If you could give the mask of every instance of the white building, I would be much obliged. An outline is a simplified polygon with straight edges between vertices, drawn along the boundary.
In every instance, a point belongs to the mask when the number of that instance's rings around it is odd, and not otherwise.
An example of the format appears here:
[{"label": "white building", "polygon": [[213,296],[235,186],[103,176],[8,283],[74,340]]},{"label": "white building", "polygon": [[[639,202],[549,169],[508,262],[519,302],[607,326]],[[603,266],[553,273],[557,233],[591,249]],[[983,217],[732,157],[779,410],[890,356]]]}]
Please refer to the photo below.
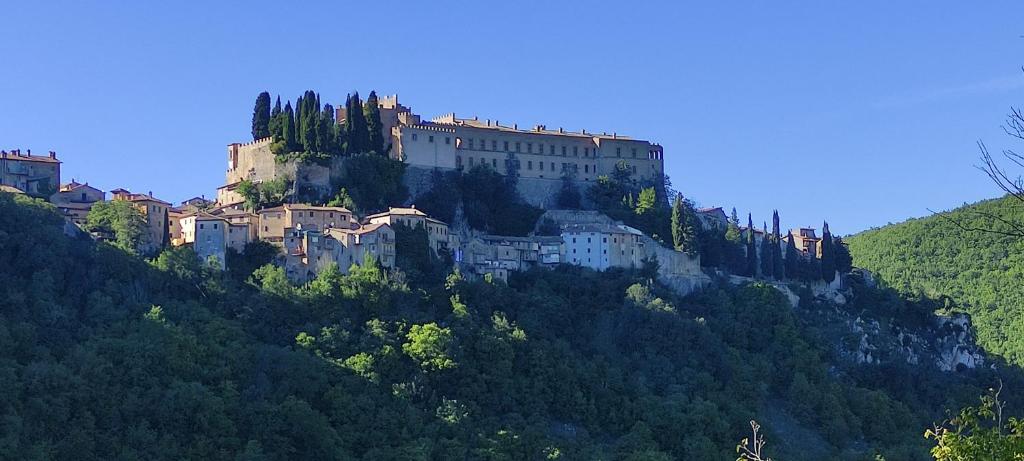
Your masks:
[{"label": "white building", "polygon": [[641,238],[643,234],[637,229],[622,224],[574,224],[563,227],[561,234],[565,250],[565,259],[567,263],[588,267],[597,270],[605,270],[612,267],[637,268],[641,266],[645,254]]},{"label": "white building", "polygon": [[181,217],[179,221],[181,235],[180,244],[185,245],[190,245],[201,261],[205,263],[210,262],[211,258],[215,258],[217,266],[221,269],[226,268],[226,253],[228,246],[228,235],[230,224],[226,219],[203,212],[196,212]]}]

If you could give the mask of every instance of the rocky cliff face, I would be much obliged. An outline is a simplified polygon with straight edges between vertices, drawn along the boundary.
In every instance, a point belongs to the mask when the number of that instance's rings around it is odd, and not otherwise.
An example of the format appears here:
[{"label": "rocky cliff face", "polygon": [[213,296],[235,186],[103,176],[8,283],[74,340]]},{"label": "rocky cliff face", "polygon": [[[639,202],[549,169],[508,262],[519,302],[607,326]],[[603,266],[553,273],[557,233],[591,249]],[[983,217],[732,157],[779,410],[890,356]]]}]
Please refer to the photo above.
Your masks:
[{"label": "rocky cliff face", "polygon": [[961,313],[915,317],[912,321],[870,312],[858,305],[851,292],[847,291],[840,296],[851,299],[851,303],[841,304],[820,297],[812,304],[802,302],[799,308],[805,314],[805,318],[824,333],[824,339],[832,344],[835,357],[841,362],[857,365],[866,364],[884,364],[898,361],[913,365],[932,366],[939,370],[948,372],[985,366],[986,361],[984,352],[976,343],[969,315]]}]

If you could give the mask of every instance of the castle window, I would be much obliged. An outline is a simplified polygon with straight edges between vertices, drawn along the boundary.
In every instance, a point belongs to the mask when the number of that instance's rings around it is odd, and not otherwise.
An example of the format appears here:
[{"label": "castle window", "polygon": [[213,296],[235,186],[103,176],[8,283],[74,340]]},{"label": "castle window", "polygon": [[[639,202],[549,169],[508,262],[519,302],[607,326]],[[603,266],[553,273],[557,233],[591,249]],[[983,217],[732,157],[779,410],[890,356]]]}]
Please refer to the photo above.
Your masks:
[{"label": "castle window", "polygon": [[497,161],[496,159],[492,159],[492,167],[495,169],[497,169]]},{"label": "castle window", "polygon": [[516,152],[520,152],[521,150],[521,144],[520,142],[516,142],[515,145],[515,150]]},{"label": "castle window", "polygon": [[637,151],[634,147],[631,151],[632,151],[632,157],[635,158],[636,158],[636,155]]},{"label": "castle window", "polygon": [[589,155],[589,150],[590,152],[589,148],[585,148],[585,157],[588,157]]},{"label": "castle window", "polygon": [[417,141],[418,137],[417,133],[412,133],[411,139],[413,140],[411,141]]},{"label": "castle window", "polygon": [[616,150],[616,157],[621,157],[621,148],[617,147]]},{"label": "castle window", "polygon": [[428,136],[428,141],[429,143],[433,143],[434,141],[434,137],[435,136],[432,135]]},{"label": "castle window", "polygon": [[509,151],[509,143],[508,141],[504,141],[503,143],[504,147],[504,151]]},{"label": "castle window", "polygon": [[555,171],[555,164],[554,162],[550,162],[550,167],[551,171]]},{"label": "castle window", "polygon": [[445,137],[445,143],[446,145],[450,145],[451,143],[451,138],[449,137]]},{"label": "castle window", "polygon": [[201,223],[200,225],[200,229],[204,229],[204,224]]},{"label": "castle window", "polygon": [[528,170],[532,170],[533,168],[533,166],[532,161],[528,161]]},{"label": "castle window", "polygon": [[543,171],[544,169],[544,162],[542,161],[538,163],[539,167],[539,170]]},{"label": "castle window", "polygon": [[213,225],[213,229],[216,229],[214,230],[218,229],[218,224],[214,223]]},{"label": "castle window", "polygon": [[532,153],[533,149],[532,148],[532,143],[527,143],[527,151],[528,153]]},{"label": "castle window", "polygon": [[589,165],[585,164],[585,173],[589,173]]},{"label": "castle window", "polygon": [[550,145],[549,148],[549,154],[551,155],[555,155],[555,147],[554,145]]},{"label": "castle window", "polygon": [[491,150],[497,150],[497,142],[496,140],[492,140],[491,143]]},{"label": "castle window", "polygon": [[574,146],[573,149],[574,156],[578,157],[578,146]]},{"label": "castle window", "polygon": [[561,152],[562,156],[566,156],[567,154],[567,149],[565,145],[561,146]]},{"label": "castle window", "polygon": [[469,149],[474,149],[474,139],[470,138],[468,141]]}]

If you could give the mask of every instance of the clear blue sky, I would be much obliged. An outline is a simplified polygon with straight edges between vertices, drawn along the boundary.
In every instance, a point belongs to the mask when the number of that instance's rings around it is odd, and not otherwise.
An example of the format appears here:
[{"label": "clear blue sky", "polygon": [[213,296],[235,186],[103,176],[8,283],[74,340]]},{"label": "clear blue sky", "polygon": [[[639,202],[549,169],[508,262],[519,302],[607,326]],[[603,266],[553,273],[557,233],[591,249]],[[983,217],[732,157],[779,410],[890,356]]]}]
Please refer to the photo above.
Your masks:
[{"label": "clear blue sky", "polygon": [[3,0],[0,34],[0,147],[59,151],[65,176],[106,188],[124,187],[176,201],[200,194],[212,195],[224,179],[226,144],[248,140],[253,99],[262,89],[291,99],[310,88],[337,106],[349,91],[399,93],[402,101],[426,117],[451,111],[510,122],[622,133],[659,142],[665,147],[667,170],[676,188],[702,205],[721,205],[752,213],[759,224],[778,207],[785,227],[830,222],[835,233],[848,233],[996,195],[994,188],[971,166],[977,162],[976,139],[985,139],[992,148],[1013,145],[998,128],[1010,105],[1023,102],[1024,3],[1016,2],[729,2],[731,7],[683,5],[679,2],[325,2],[312,6],[274,2],[35,2]]}]

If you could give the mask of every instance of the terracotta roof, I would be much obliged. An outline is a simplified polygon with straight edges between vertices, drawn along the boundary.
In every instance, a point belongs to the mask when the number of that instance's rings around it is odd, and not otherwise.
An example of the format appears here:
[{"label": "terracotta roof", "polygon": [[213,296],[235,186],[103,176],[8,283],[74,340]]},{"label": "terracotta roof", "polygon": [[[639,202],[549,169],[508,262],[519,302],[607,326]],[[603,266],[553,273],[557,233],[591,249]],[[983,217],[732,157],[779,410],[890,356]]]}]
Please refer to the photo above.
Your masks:
[{"label": "terracotta roof", "polygon": [[386,227],[391,228],[385,223],[376,223],[372,224],[368,224],[355,229],[335,228],[331,228],[326,231],[329,233],[336,231],[342,233],[351,234],[355,234],[359,235],[368,233],[373,232],[377,230],[382,227]]}]

